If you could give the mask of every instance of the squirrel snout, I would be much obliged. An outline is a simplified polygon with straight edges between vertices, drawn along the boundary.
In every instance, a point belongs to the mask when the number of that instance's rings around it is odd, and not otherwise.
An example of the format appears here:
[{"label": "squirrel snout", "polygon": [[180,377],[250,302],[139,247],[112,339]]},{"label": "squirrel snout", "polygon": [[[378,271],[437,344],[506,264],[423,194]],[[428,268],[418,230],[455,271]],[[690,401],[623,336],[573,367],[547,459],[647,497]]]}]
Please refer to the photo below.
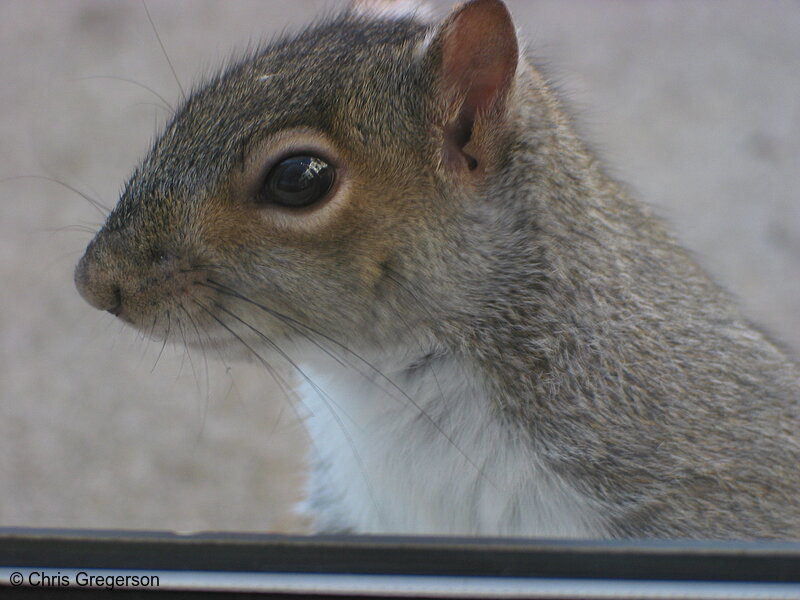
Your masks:
[{"label": "squirrel snout", "polygon": [[86,302],[95,308],[107,311],[116,316],[120,315],[122,311],[122,295],[121,286],[109,275],[104,276],[94,260],[91,246],[77,265],[74,274],[74,281],[77,289]]},{"label": "squirrel snout", "polygon": [[198,285],[205,281],[205,271],[192,266],[187,259],[161,250],[137,251],[116,240],[101,240],[100,244],[91,243],[75,269],[74,279],[77,289],[86,302],[95,308],[106,311],[130,324],[137,326],[152,325],[153,320],[173,306],[193,297],[197,292]]}]

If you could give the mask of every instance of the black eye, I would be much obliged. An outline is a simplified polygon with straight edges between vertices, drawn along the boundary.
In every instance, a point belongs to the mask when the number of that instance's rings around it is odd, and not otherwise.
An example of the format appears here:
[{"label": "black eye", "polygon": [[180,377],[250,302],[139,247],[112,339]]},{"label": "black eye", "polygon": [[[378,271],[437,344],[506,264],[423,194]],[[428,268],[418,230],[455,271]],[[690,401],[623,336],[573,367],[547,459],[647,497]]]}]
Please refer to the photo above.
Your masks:
[{"label": "black eye", "polygon": [[287,158],[275,165],[268,174],[259,195],[259,202],[278,204],[282,206],[296,208],[309,206],[325,197],[332,187],[335,177],[335,170],[326,162],[318,157],[306,155],[300,155]]}]

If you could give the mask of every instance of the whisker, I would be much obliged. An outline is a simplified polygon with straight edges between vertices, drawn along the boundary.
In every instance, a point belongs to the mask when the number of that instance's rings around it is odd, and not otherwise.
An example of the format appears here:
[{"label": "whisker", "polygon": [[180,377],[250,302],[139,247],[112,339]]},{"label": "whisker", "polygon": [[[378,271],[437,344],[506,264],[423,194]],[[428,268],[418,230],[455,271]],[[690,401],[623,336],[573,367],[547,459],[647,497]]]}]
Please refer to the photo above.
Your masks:
[{"label": "whisker", "polygon": [[179,79],[176,71],[170,59],[150,13],[145,0],[142,0],[142,4],[146,13],[148,19],[166,60],[173,75],[183,98],[184,102],[188,99],[183,87]]},{"label": "whisker", "polygon": [[[342,367],[349,367],[357,370],[353,364],[342,357],[336,354],[330,349],[323,345],[317,340],[312,337],[306,332],[299,328],[294,323],[286,323],[297,333],[301,335]],[[237,293],[229,288],[212,287],[215,286],[221,286],[221,284],[208,280],[213,286],[206,285],[201,282],[195,282],[196,284],[207,287],[221,293],[232,296],[239,299],[245,300],[245,297],[237,295]],[[277,317],[279,315],[273,315]]]},{"label": "whisker", "polygon": [[170,113],[174,115],[176,111],[166,99],[152,88],[138,81],[121,77],[108,75],[97,75],[93,76],[82,77],[77,80],[103,79],[120,81],[135,85],[146,90],[160,100],[163,104],[162,108],[166,108]]},{"label": "whisker", "polygon": [[[202,337],[198,328],[194,320],[191,315],[181,303],[177,305],[183,313],[184,313],[197,334],[203,360],[204,370],[205,378],[204,376],[207,401],[210,394],[209,368],[208,365],[207,355],[201,341]],[[195,378],[196,384],[198,388],[198,392],[202,394],[202,390],[200,388],[200,383],[195,370],[191,357],[190,349],[185,336],[182,331],[182,336],[187,356]]]},{"label": "whisker", "polygon": [[[406,392],[384,374],[375,366],[357,353],[329,336],[278,311],[265,306],[214,280],[208,279],[209,287],[217,291],[251,304],[289,325],[296,332],[304,336],[324,351],[327,350],[306,333],[310,332],[330,342],[356,358],[373,372],[389,383],[409,401],[413,403],[413,399],[408,396]],[[348,366],[361,373],[353,364],[349,362],[341,366]]]},{"label": "whisker", "polygon": [[[308,330],[338,346],[361,362],[400,393],[418,413],[430,423],[481,477],[496,488],[497,486],[492,479],[486,475],[484,469],[471,458],[427,411],[395,382],[363,357],[335,339],[278,311],[265,306],[212,279],[207,280],[211,288],[251,304],[289,324],[293,324]],[[368,381],[375,383],[372,379],[365,376]],[[356,368],[359,373],[364,374]]]},{"label": "whisker", "polygon": [[[180,330],[185,350],[184,357],[188,362],[194,379],[198,394],[203,395],[203,392],[199,377],[192,358],[190,347],[187,341],[185,327],[181,324]],[[206,388],[208,394],[209,387],[207,383]],[[207,378],[205,382],[209,382]],[[183,360],[182,362],[181,368],[183,365]],[[180,376],[180,369],[179,374]]]},{"label": "whisker", "polygon": [[[197,342],[200,348],[203,359],[205,386],[206,391],[204,399],[200,425],[196,437],[193,453],[199,446],[206,427],[211,399],[211,387],[209,379],[209,369],[207,355],[205,346],[203,342],[201,333],[193,317],[186,309],[182,302],[177,305],[194,329],[197,335]],[[185,337],[182,334],[185,348],[185,355],[189,355],[191,364],[190,350]],[[195,378],[198,389],[202,396],[202,391],[199,390],[200,385],[195,373]]]},{"label": "whisker", "polygon": [[8,181],[30,179],[47,181],[58,184],[81,197],[88,202],[100,213],[104,220],[110,211],[110,209],[98,201],[71,185],[65,182],[48,176],[40,175],[18,175],[0,179],[0,183]]},{"label": "whisker", "polygon": [[[380,514],[382,512],[380,507],[376,500],[373,488],[366,474],[367,471],[362,458],[357,450],[351,435],[337,411],[331,408],[324,392],[315,384],[313,384],[316,390],[320,393],[320,397],[328,408],[331,415],[334,419],[345,437],[356,461],[372,502],[376,511]],[[194,301],[197,306],[206,313],[245,347],[263,365],[272,371],[272,366],[239,335],[205,306],[198,301]],[[250,327],[250,325],[234,315],[232,315],[246,326]],[[310,382],[310,381],[298,367],[294,367]],[[276,350],[281,353],[285,357],[281,350],[275,346]],[[286,358],[291,364],[295,365],[287,356]],[[224,310],[222,306],[217,305],[216,307]],[[271,343],[270,338],[265,338]]]},{"label": "whisker", "polygon": [[[284,414],[287,403],[284,403],[280,409],[277,417],[270,432],[270,435],[273,436],[277,433],[279,426]],[[299,419],[299,415],[297,412],[294,414],[297,414]]]},{"label": "whisker", "polygon": [[289,365],[296,370],[318,395],[338,408],[355,426],[360,428],[357,422],[344,411],[323,389],[319,387],[291,357],[272,340],[265,334],[257,329],[237,315],[219,304],[215,303],[215,307],[224,312],[239,322],[252,331],[268,344],[286,360]]},{"label": "whisker", "polygon": [[187,341],[185,335],[183,323],[179,319],[177,323],[180,335],[183,342],[184,352],[181,358],[181,362],[178,371],[176,379],[180,377],[183,371],[184,366],[186,358],[188,351],[188,346]]},{"label": "whisker", "polygon": [[39,274],[46,273],[57,264],[62,263],[68,259],[71,263],[74,262],[74,258],[82,254],[84,250],[82,249],[75,249],[77,250],[66,251],[54,257],[45,264],[36,269],[35,273]]},{"label": "whisker", "polygon": [[43,229],[43,231],[47,233],[54,233],[73,232],[88,233],[93,235],[96,233],[98,226],[84,225],[68,225],[60,227]]},{"label": "whisker", "polygon": [[[293,390],[293,386],[283,378],[277,370],[273,369],[271,365],[265,365],[273,380],[282,392],[284,405],[281,409],[278,419],[279,422],[285,409],[285,405],[289,405],[293,412],[298,423],[302,424],[304,417],[299,413],[295,404],[297,397]],[[182,309],[193,326],[198,336],[199,341],[202,337],[195,320],[187,310],[181,304]],[[195,265],[193,268],[179,270],[183,273],[197,272],[199,270],[211,268],[211,265]],[[214,348],[221,362],[229,369],[224,355],[219,348]],[[235,380],[231,377],[231,384],[232,388],[236,388]],[[201,344],[201,348],[206,359],[205,346]],[[272,433],[275,433],[278,422],[273,427]]]},{"label": "whisker", "polygon": [[[383,267],[387,277],[391,281],[400,289],[408,294],[416,304],[416,306],[420,308],[433,320],[433,316],[430,312],[427,305],[421,301],[413,291],[395,278],[395,276],[400,278],[405,279],[402,275],[384,263]],[[434,381],[439,393],[440,398],[444,399],[444,394],[436,371],[432,363],[430,368]],[[412,328],[399,311],[395,310],[394,313],[403,324],[409,332],[413,332]],[[425,353],[425,349],[420,339],[416,338],[417,344],[421,351]]]},{"label": "whisker", "polygon": [[153,129],[156,130],[158,129],[158,110],[166,110],[165,107],[160,104],[153,102],[137,102],[132,106],[138,106],[151,107],[155,110],[153,112],[154,116]]},{"label": "whisker", "polygon": [[[165,315],[167,320],[167,330],[162,345],[156,358],[151,369],[151,373],[154,371],[162,355],[167,344],[171,329],[171,319],[170,312],[171,311],[167,310]],[[156,322],[157,317],[153,320],[153,324],[151,327],[151,333],[154,333]]]},{"label": "whisker", "polygon": [[[410,283],[402,274],[387,265],[382,265],[388,279],[395,283],[398,287],[409,295],[416,303],[418,307],[426,313],[429,318],[435,319],[427,304],[421,300],[411,288]],[[404,280],[407,285],[406,285],[398,279]]]},{"label": "whisker", "polygon": [[[296,411],[296,407],[291,403],[292,387],[275,368],[256,353],[255,355],[261,363],[267,370],[284,395],[284,399],[294,410],[298,420],[302,420],[301,415]],[[224,326],[207,308],[198,302],[194,302],[219,323]],[[254,352],[238,335],[234,334],[237,340],[244,344],[247,349]],[[215,307],[222,308],[218,305],[215,302]],[[229,332],[233,333],[230,329],[226,327]],[[221,352],[217,352],[221,357]]]}]

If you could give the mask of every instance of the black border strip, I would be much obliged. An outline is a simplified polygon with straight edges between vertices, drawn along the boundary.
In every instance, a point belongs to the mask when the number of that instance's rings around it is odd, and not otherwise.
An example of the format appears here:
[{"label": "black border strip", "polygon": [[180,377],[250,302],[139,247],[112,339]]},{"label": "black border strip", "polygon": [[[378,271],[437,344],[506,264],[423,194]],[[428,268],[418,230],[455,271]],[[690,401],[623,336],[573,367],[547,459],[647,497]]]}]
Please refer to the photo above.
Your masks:
[{"label": "black border strip", "polygon": [[216,571],[229,572],[484,576],[489,577],[527,577],[595,579],[800,583],[800,543],[644,541],[583,541],[363,536],[290,536],[214,533],[185,535],[163,532],[84,530],[0,529],[0,564],[4,567],[49,566],[71,568]]}]

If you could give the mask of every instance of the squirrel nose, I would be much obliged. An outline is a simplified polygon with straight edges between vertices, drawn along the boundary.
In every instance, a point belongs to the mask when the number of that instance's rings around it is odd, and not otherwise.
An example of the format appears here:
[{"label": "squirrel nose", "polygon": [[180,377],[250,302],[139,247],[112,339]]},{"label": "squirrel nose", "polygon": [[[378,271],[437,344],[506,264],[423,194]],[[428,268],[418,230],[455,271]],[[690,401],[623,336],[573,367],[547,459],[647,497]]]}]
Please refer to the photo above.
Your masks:
[{"label": "squirrel nose", "polygon": [[122,299],[121,290],[119,286],[114,286],[112,290],[113,296],[114,304],[104,309],[115,316],[119,316],[122,312]]},{"label": "squirrel nose", "polygon": [[107,311],[116,316],[120,315],[123,308],[121,287],[107,276],[103,276],[102,272],[93,261],[91,254],[91,250],[87,250],[75,269],[74,276],[74,281],[78,291],[85,301],[95,308]]}]

